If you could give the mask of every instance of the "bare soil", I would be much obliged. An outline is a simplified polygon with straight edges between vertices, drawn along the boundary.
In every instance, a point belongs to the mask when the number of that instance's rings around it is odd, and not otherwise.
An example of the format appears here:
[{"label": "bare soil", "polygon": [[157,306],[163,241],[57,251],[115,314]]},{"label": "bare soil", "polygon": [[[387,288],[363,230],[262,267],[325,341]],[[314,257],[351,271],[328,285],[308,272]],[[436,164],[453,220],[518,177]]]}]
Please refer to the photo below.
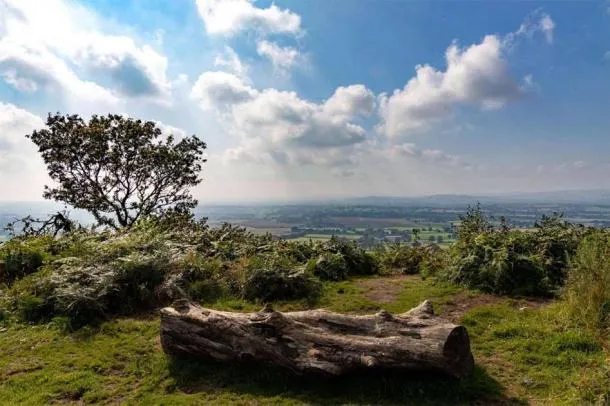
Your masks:
[{"label": "bare soil", "polygon": [[375,278],[358,281],[358,286],[368,290],[363,295],[368,299],[378,303],[389,303],[395,301],[403,290],[405,281],[409,278],[405,275],[394,275],[392,276]]}]

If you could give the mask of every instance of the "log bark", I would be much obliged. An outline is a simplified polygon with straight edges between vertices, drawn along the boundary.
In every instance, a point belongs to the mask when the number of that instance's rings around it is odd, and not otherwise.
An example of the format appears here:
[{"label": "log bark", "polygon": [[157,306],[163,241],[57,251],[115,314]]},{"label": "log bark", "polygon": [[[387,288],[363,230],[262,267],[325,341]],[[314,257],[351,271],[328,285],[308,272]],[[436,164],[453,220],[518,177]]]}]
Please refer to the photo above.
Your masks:
[{"label": "log bark", "polygon": [[401,369],[415,371],[436,371],[458,378],[466,377],[473,371],[474,363],[466,328],[435,316],[430,302],[426,301],[406,313],[393,315],[383,310],[373,315],[345,315],[322,310],[315,310],[283,313],[275,311],[268,306],[258,313],[239,313],[225,312],[202,308],[186,301],[182,300],[161,310],[161,343],[165,352],[171,355],[191,356],[228,362],[255,361],[283,368],[296,374],[315,373],[330,375],[338,375],[361,369]]}]

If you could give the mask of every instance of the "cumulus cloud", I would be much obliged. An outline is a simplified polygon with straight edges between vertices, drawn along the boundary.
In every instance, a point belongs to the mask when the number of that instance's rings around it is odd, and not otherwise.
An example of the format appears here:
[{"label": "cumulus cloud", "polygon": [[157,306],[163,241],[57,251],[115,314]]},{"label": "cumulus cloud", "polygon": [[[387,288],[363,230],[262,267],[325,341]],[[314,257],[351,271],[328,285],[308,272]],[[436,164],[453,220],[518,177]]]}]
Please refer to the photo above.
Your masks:
[{"label": "cumulus cloud", "polygon": [[65,61],[43,47],[29,46],[13,42],[4,38],[0,40],[0,70],[5,81],[16,89],[26,92],[34,92],[41,88],[64,91],[75,98],[114,104],[119,101],[111,92],[94,82],[81,80],[68,65]]},{"label": "cumulus cloud", "polygon": [[252,29],[260,31],[264,33],[278,33],[301,34],[301,17],[287,9],[281,9],[273,3],[267,8],[257,8],[252,0],[197,0],[197,5],[200,16],[204,22],[207,33],[214,34],[233,35],[243,30]]},{"label": "cumulus cloud", "polygon": [[366,130],[354,122],[359,116],[368,115],[373,111],[375,100],[373,93],[362,85],[357,85],[337,89],[329,99],[321,103],[316,103],[300,98],[295,92],[278,90],[273,88],[260,90],[251,87],[236,76],[223,72],[205,72],[198,79],[192,90],[192,97],[200,103],[202,108],[206,110],[212,109],[218,112],[226,127],[241,140],[239,147],[227,151],[227,156],[247,160],[267,159],[277,164],[314,164],[339,165],[346,160],[346,148],[362,143],[366,138]]},{"label": "cumulus cloud", "polygon": [[451,116],[456,105],[474,105],[486,109],[500,108],[507,102],[520,96],[522,91],[518,83],[511,77],[507,61],[503,56],[501,39],[494,35],[488,35],[479,43],[466,48],[461,48],[455,42],[446,50],[445,57],[447,65],[445,72],[438,70],[429,65],[417,65],[415,77],[409,80],[403,89],[396,90],[390,95],[380,95],[380,114],[382,121],[379,130],[390,138],[416,131],[426,129],[431,125]]},{"label": "cumulus cloud", "polygon": [[219,71],[212,71],[201,74],[193,86],[191,93],[191,97],[198,102],[203,110],[220,110],[252,99],[257,95],[257,91],[244,83],[240,78],[230,73]]},{"label": "cumulus cloud", "polygon": [[302,55],[293,47],[281,47],[275,43],[266,40],[258,41],[257,48],[257,53],[261,56],[268,58],[271,62],[276,70],[281,72],[285,72],[293,68],[297,63],[303,59]]},{"label": "cumulus cloud", "polygon": [[536,33],[541,32],[548,43],[552,43],[555,24],[549,15],[538,10],[527,17],[517,31],[508,34],[502,38],[497,35],[486,35],[480,43],[463,48],[455,41],[448,48],[445,53],[446,67],[444,71],[425,64],[416,66],[414,77],[409,80],[403,89],[397,89],[391,94],[381,94],[379,100],[381,123],[378,128],[381,133],[391,138],[429,129],[433,125],[452,116],[457,106],[466,105],[474,106],[484,109],[497,109],[502,107],[508,102],[519,98],[525,93],[539,90],[531,74],[524,77],[520,83],[512,77],[506,57],[507,50],[514,46],[520,37],[532,37]]},{"label": "cumulus cloud", "polygon": [[166,76],[168,61],[166,57],[160,54],[147,44],[139,48],[132,38],[124,36],[115,36],[92,34],[75,51],[75,61],[85,67],[107,76],[119,92],[125,96],[134,97],[142,96],[169,97],[171,90],[171,85]]},{"label": "cumulus cloud", "polygon": [[375,108],[375,96],[373,92],[361,84],[358,84],[345,87],[338,87],[333,94],[324,104],[324,111],[331,116],[343,118],[347,118],[357,116],[370,116],[373,112]]},{"label": "cumulus cloud", "polygon": [[249,67],[243,63],[233,48],[226,45],[222,54],[217,55],[214,61],[214,65],[217,67],[225,68],[236,75],[243,78],[247,77]]},{"label": "cumulus cloud", "polygon": [[41,128],[44,124],[41,118],[12,104],[0,102],[0,188],[4,197],[15,200],[22,199],[29,190],[23,191],[23,180],[27,178],[28,184],[39,183],[41,187],[37,190],[36,197],[41,191],[45,172],[41,162],[37,157],[34,145],[24,136],[36,129]]},{"label": "cumulus cloud", "polygon": [[[85,8],[65,0],[48,0],[44,2],[33,0],[0,0],[2,15],[0,34],[0,71],[5,81],[19,90],[33,92],[50,84],[54,84],[69,94],[79,97],[89,94],[109,102],[117,102],[117,97],[114,93],[130,97],[142,96],[165,99],[170,95],[171,85],[166,76],[168,59],[147,45],[138,46],[132,38],[122,35],[110,35],[104,32],[102,23],[97,16]],[[92,82],[80,79],[73,66],[89,71],[107,82],[112,91]]]}]

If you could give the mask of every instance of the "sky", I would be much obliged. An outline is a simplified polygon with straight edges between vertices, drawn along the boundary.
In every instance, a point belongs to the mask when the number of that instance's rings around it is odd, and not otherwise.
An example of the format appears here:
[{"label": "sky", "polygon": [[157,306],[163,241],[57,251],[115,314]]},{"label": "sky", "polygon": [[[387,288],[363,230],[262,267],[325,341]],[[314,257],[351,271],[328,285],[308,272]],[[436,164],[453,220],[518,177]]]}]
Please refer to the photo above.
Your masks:
[{"label": "sky", "polygon": [[24,135],[43,126],[48,113],[89,115],[115,113],[155,121],[165,134],[196,135],[208,144],[202,183],[192,191],[201,202],[233,202],[312,199],[379,195],[478,194],[610,188],[610,1],[301,0],[0,0],[0,201],[41,200],[43,187],[50,182],[34,146]]}]

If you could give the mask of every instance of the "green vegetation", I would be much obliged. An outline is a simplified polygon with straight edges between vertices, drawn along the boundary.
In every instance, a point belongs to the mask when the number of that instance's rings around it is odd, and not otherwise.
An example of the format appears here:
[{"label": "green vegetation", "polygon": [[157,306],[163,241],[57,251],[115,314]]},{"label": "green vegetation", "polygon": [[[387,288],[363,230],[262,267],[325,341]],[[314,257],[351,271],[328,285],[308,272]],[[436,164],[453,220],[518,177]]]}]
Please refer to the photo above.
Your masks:
[{"label": "green vegetation", "polygon": [[204,303],[220,299],[249,301],[255,303],[283,300],[306,300],[314,303],[321,291],[321,280],[341,280],[354,275],[371,275],[379,272],[375,258],[352,242],[335,238],[322,243],[296,243],[272,240],[270,236],[258,236],[228,225],[215,229],[203,224],[179,218],[159,221],[155,220],[143,221],[129,229],[99,232],[79,230],[55,238],[43,237],[19,237],[0,247],[0,258],[4,259],[0,277],[7,284],[1,307],[4,311],[28,322],[45,322],[58,317],[65,318],[67,327],[75,329],[87,324],[95,324],[113,317],[140,313],[160,306],[180,297],[187,297]]},{"label": "green vegetation", "polygon": [[493,224],[491,219],[487,218],[478,206],[470,209],[462,219],[458,231],[458,240],[450,249],[450,265],[438,275],[452,282],[489,292],[503,294],[548,296],[555,295],[564,284],[569,258],[576,250],[583,237],[593,230],[564,221],[560,215],[546,216],[536,223],[534,230],[519,230],[511,229],[505,220],[501,219],[498,225]]},{"label": "green vegetation", "polygon": [[[159,323],[157,315],[141,318],[121,318],[66,334],[58,321],[34,326],[4,321],[0,337],[0,404],[94,403],[157,404],[228,404],[343,404],[472,404],[537,402],[543,404],[564,404],[603,403],[609,396],[610,370],[606,361],[610,355],[595,337],[567,324],[558,305],[541,305],[487,296],[412,276],[390,281],[385,277],[369,277],[325,285],[319,304],[334,310],[354,312],[370,312],[382,307],[395,312],[405,311],[424,298],[430,298],[442,314],[462,320],[469,330],[477,367],[473,376],[460,382],[397,374],[356,375],[330,380],[294,378],[277,371],[256,366],[238,366],[183,359],[173,359],[164,355],[158,345]],[[381,303],[370,298],[398,282],[400,289],[392,300]],[[207,305],[214,308],[233,310],[236,304],[220,300]],[[277,306],[283,310],[309,307],[306,303],[281,303]],[[478,302],[475,308],[462,310],[462,305]]]},{"label": "green vegetation", "polygon": [[583,240],[579,246],[569,268],[567,282],[564,293],[568,313],[571,319],[579,322],[586,328],[596,330],[610,334],[610,235],[605,232],[598,231]]}]

